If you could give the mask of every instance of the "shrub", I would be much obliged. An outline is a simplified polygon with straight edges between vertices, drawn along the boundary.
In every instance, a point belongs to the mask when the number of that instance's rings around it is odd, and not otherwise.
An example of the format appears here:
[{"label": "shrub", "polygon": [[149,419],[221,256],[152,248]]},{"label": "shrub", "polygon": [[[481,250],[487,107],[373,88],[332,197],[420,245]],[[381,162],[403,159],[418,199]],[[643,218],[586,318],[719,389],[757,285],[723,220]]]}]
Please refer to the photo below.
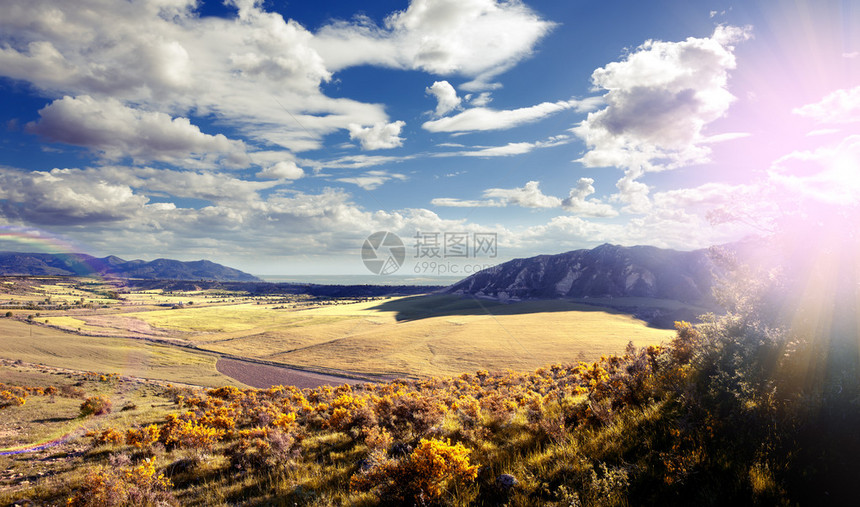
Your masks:
[{"label": "shrub", "polygon": [[122,433],[113,428],[108,428],[99,432],[90,432],[86,435],[92,437],[94,446],[97,446],[111,444],[121,444],[123,441],[123,437]]},{"label": "shrub", "polygon": [[139,448],[148,448],[157,442],[158,442],[160,435],[160,430],[156,424],[151,424],[142,428],[126,430],[126,444]]},{"label": "shrub", "polygon": [[241,470],[259,470],[276,468],[284,465],[299,455],[299,448],[297,438],[293,433],[271,428],[256,428],[239,432],[239,441],[228,449],[228,455],[233,468]]},{"label": "shrub", "polygon": [[9,407],[14,406],[18,406],[26,404],[26,392],[22,393],[17,393],[10,390],[4,390],[0,392],[0,409]]},{"label": "shrub", "polygon": [[173,485],[163,474],[156,475],[155,459],[147,459],[140,465],[133,468],[120,469],[100,467],[88,473],[86,477],[76,493],[68,499],[67,505],[75,507],[106,507],[132,505],[154,505],[165,506],[179,505],[168,489]]},{"label": "shrub", "polygon": [[159,440],[167,446],[174,447],[209,450],[219,440],[224,436],[224,431],[204,425],[192,420],[183,420],[174,414],[169,414],[167,422],[160,430]]},{"label": "shrub", "polygon": [[110,413],[112,408],[112,404],[109,398],[101,395],[97,395],[86,398],[85,401],[81,404],[80,409],[81,416],[86,417],[92,415],[96,416]]},{"label": "shrub", "polygon": [[479,466],[470,464],[468,457],[470,450],[461,445],[434,439],[422,439],[412,453],[400,459],[388,458],[378,451],[371,454],[369,466],[351,477],[351,488],[356,491],[374,491],[383,501],[402,503],[415,503],[438,502],[453,485],[473,482],[476,478]]}]

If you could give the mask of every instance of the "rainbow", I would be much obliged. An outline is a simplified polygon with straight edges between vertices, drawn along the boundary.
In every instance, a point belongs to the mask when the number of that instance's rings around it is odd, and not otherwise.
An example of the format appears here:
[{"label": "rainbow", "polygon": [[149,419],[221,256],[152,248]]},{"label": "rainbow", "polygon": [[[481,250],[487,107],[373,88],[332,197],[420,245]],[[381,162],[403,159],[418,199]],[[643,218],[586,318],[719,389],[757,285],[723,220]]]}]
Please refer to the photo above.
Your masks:
[{"label": "rainbow", "polygon": [[91,272],[90,276],[104,277],[106,275],[100,273],[98,268],[92,264],[90,259],[80,253],[87,250],[59,236],[35,228],[4,225],[0,227],[0,251],[9,251],[33,253],[61,254],[72,258],[79,263],[88,267]]},{"label": "rainbow", "polygon": [[63,443],[73,437],[75,433],[73,430],[58,437],[42,442],[0,449],[0,456],[16,455],[31,452],[36,452],[50,448]]}]

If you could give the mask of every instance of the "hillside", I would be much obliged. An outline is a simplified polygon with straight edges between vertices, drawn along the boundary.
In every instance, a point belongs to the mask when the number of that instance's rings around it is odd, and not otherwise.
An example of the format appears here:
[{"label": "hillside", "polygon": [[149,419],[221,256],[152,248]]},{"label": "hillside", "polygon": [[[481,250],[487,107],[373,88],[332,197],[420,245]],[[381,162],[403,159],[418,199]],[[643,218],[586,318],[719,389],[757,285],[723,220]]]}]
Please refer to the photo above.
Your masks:
[{"label": "hillside", "polygon": [[647,246],[626,247],[605,244],[590,250],[584,249],[553,255],[544,255],[523,259],[516,259],[479,272],[455,284],[447,290],[452,293],[494,297],[500,300],[569,297],[643,297],[675,300],[692,304],[708,304],[712,302],[713,267],[706,249],[684,252]]},{"label": "hillside", "polygon": [[148,279],[195,280],[237,281],[258,282],[262,280],[247,273],[206,260],[186,262],[168,259],[157,259],[153,261],[134,260],[128,261],[115,256],[98,258],[85,254],[56,254],[40,253],[0,252],[0,275],[5,276],[102,276],[122,278]]},{"label": "hillside", "polygon": [[685,252],[648,246],[625,247],[605,244],[592,249],[582,249],[554,255],[542,255],[529,258],[512,260],[474,274],[446,289],[447,293],[482,298],[490,298],[505,302],[540,299],[568,299],[583,303],[613,308],[632,314],[658,327],[671,328],[675,320],[695,320],[699,315],[718,309],[713,296],[715,266],[706,249]]}]

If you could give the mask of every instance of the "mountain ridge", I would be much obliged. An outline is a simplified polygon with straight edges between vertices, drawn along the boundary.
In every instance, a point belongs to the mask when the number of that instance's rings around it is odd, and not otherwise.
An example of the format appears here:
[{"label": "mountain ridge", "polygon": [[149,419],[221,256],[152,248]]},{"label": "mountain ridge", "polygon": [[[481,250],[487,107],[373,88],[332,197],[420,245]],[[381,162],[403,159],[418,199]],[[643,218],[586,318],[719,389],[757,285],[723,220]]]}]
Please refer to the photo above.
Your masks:
[{"label": "mountain ridge", "polygon": [[0,276],[100,276],[133,279],[204,280],[261,282],[262,280],[245,272],[206,260],[190,261],[181,261],[163,258],[147,261],[138,259],[128,260],[112,255],[100,258],[85,254],[59,254],[0,251]]},{"label": "mountain ridge", "polygon": [[646,298],[654,300],[672,300],[700,308],[716,308],[716,303],[712,289],[717,278],[714,274],[719,270],[710,257],[708,249],[681,251],[648,246],[626,247],[607,243],[591,249],[581,249],[557,254],[515,259],[476,273],[448,287],[444,292],[461,295],[496,299],[504,302],[533,299],[584,298]]}]

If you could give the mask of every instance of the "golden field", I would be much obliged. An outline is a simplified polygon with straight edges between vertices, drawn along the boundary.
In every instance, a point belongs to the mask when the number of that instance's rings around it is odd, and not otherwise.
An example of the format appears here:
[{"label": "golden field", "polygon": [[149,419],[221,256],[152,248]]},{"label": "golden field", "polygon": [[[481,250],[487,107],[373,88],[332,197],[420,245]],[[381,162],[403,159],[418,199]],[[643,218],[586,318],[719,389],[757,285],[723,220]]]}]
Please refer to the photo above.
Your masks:
[{"label": "golden field", "polygon": [[[506,304],[447,295],[410,296],[361,301],[310,301],[306,299],[204,292],[164,293],[157,291],[123,293],[116,301],[96,297],[107,290],[95,286],[90,294],[67,283],[35,284],[30,291],[33,302],[49,299],[54,303],[70,294],[86,302],[85,307],[47,306],[34,314],[32,309],[13,311],[13,319],[2,320],[0,354],[2,358],[62,366],[117,371],[125,367],[171,371],[171,363],[194,364],[213,360],[205,352],[248,358],[309,369],[373,375],[419,377],[433,375],[453,375],[476,370],[533,369],[557,360],[594,360],[603,355],[621,352],[630,341],[639,346],[664,342],[672,333],[649,327],[644,322],[623,313],[571,301],[531,301]],[[14,339],[36,333],[36,341]],[[16,294],[15,298],[24,303],[28,295]],[[192,361],[176,359],[191,354]],[[111,350],[111,360],[102,357]]]}]

